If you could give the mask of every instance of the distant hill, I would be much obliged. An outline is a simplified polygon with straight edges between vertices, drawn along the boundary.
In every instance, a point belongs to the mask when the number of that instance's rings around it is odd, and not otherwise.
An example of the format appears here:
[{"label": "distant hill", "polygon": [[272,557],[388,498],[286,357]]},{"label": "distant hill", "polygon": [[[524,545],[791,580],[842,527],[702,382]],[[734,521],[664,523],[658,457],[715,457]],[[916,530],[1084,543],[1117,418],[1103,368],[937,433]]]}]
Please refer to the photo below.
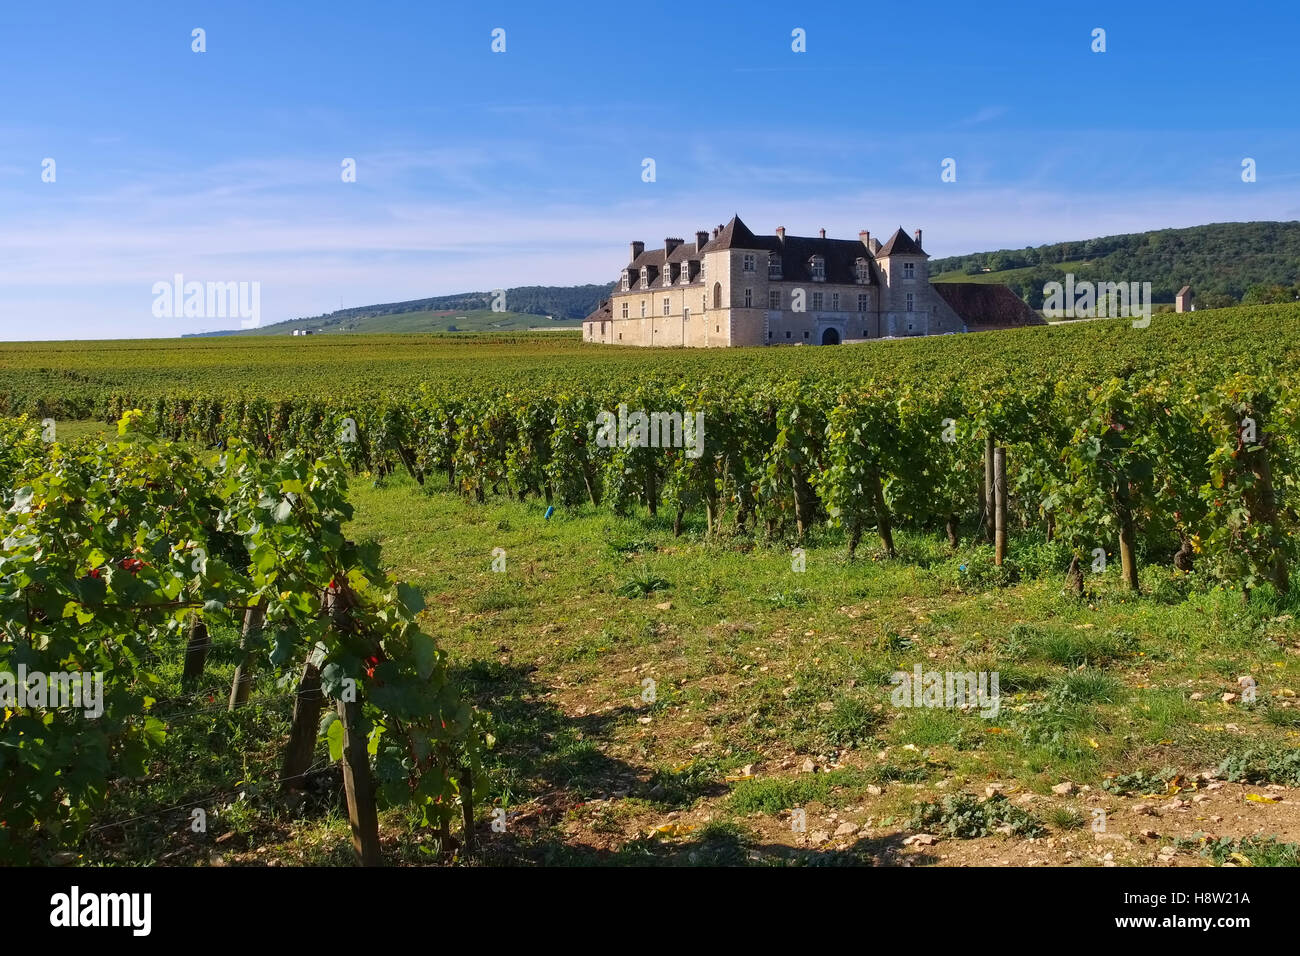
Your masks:
[{"label": "distant hill", "polygon": [[491,312],[492,292],[473,292],[345,309],[322,315],[289,320],[253,329],[210,332],[202,335],[285,335],[296,329],[309,329],[317,333],[407,333],[461,331],[519,331],[531,328],[578,328],[581,322],[611,290],[611,285],[582,285],[569,287],[530,286],[505,289],[504,303],[509,311]]},{"label": "distant hill", "polygon": [[1218,223],[1180,229],[1165,229],[1011,250],[1007,249],[931,260],[930,271],[933,282],[994,282],[1006,284],[1034,308],[1041,308],[1045,283],[1063,280],[1066,272],[1072,272],[1077,280],[1152,282],[1153,301],[1171,303],[1177,290],[1190,284],[1198,308],[1294,301],[1300,297],[1300,221],[1278,222]]},{"label": "distant hill", "polygon": [[293,320],[234,333],[242,335],[275,335],[288,334],[297,329],[309,330],[316,334],[346,333],[365,334],[395,333],[402,334],[441,332],[477,332],[522,331],[538,328],[577,329],[581,323],[575,319],[549,319],[544,315],[525,314],[511,311],[498,312],[480,308],[471,310],[423,310],[375,315],[346,315],[339,313],[308,319]]},{"label": "distant hill", "polygon": [[[1176,292],[1184,285],[1191,285],[1198,309],[1300,300],[1300,222],[1217,223],[1181,229],[1166,229],[933,259],[930,271],[933,282],[984,282],[1005,284],[1033,308],[1042,308],[1043,286],[1072,272],[1077,280],[1150,282],[1155,303],[1172,303]],[[492,292],[472,292],[347,309],[248,330],[204,333],[208,335],[278,335],[300,328],[327,333],[406,333],[464,331],[519,331],[531,328],[573,328],[613,291],[613,284],[593,284],[568,287],[532,286],[506,289],[507,312],[491,312]]]}]

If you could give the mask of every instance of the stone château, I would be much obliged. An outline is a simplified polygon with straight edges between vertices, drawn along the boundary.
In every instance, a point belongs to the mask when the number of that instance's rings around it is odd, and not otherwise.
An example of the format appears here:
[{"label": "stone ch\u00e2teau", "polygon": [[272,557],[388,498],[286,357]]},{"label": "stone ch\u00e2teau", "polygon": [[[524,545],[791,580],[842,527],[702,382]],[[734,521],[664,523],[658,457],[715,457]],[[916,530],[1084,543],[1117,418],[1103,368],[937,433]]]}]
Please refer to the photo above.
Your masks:
[{"label": "stone ch\u00e2teau", "polygon": [[693,243],[667,238],[662,249],[646,250],[643,242],[631,242],[631,255],[612,292],[583,323],[583,341],[618,345],[696,347],[783,345],[831,345],[860,340],[955,333],[1044,322],[1006,287],[968,283],[931,283],[920,229],[909,238],[900,226],[883,245],[864,230],[857,241],[827,238],[823,228],[817,238],[789,236],[779,227],[772,236],[756,236],[737,216],[711,232],[697,231]]}]

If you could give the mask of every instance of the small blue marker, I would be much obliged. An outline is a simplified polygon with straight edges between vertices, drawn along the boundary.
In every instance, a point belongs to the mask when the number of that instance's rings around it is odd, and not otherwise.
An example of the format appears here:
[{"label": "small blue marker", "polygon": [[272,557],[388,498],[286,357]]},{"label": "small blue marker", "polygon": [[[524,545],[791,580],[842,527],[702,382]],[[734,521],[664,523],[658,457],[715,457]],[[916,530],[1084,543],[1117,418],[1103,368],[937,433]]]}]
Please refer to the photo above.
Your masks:
[{"label": "small blue marker", "polygon": [[549,505],[546,511],[544,517],[547,521],[551,517],[554,512],[554,507]]}]

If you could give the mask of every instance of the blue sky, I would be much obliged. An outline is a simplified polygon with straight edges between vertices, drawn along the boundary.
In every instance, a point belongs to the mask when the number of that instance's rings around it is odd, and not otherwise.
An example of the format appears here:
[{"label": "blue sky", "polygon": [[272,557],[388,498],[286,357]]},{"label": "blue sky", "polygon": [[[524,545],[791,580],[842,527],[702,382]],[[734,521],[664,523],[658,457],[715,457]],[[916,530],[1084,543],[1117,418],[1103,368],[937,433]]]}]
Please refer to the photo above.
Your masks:
[{"label": "blue sky", "polygon": [[[1300,218],[1300,105],[1293,47],[1300,25],[1297,5],[1145,4],[901,4],[740,2],[583,4],[382,2],[54,3],[0,8],[0,339],[164,336],[238,325],[238,320],[155,318],[153,284],[182,273],[187,281],[260,282],[262,324],[348,306],[518,285],[611,281],[623,264],[630,239],[654,244],[741,216],[754,231],[851,236],[923,227],[927,251],[936,256],[1215,221]],[[1258,181],[1241,182],[1242,158],[1256,159]],[[956,159],[957,182],[940,182],[940,162]],[[356,159],[357,182],[341,181],[343,158]],[[1106,53],[1089,49],[1097,26],[1106,29]],[[206,30],[206,53],[190,50],[195,27]],[[506,52],[491,52],[493,28],[505,29]],[[793,29],[806,30],[806,53],[791,51]],[[642,159],[656,160],[656,182],[642,182]],[[55,159],[56,182],[41,182],[45,158]]]}]

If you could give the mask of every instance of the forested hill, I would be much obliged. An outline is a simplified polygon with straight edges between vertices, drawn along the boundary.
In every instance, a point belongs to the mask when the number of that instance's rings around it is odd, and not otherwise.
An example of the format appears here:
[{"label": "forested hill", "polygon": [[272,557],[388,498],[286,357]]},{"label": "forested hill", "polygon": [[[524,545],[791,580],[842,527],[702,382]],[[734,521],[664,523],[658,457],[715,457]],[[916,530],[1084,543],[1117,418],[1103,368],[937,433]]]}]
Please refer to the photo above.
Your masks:
[{"label": "forested hill", "polygon": [[[1165,229],[1014,249],[1004,249],[932,260],[930,273],[933,280],[991,282],[1007,285],[1034,308],[1042,307],[1044,285],[1073,273],[1077,280],[1151,282],[1154,302],[1169,303],[1181,286],[1191,285],[1199,310],[1231,305],[1289,302],[1300,299],[1300,221],[1219,223],[1180,229]],[[574,286],[530,286],[505,289],[505,315],[491,312],[492,291],[471,292],[347,309],[240,332],[208,333],[253,335],[282,334],[296,327],[331,332],[509,331],[537,327],[573,327],[613,291],[612,283]]]},{"label": "forested hill", "polygon": [[1295,300],[1300,294],[1300,221],[1219,223],[1180,229],[1165,229],[1015,249],[1007,249],[932,260],[929,274],[938,281],[997,281],[1009,286],[1034,307],[1041,307],[1044,284],[1051,281],[1062,281],[1065,272],[1072,272],[1078,280],[1151,282],[1155,302],[1170,302],[1181,286],[1191,285],[1199,309],[1239,303],[1254,304]]},{"label": "forested hill", "polygon": [[205,334],[210,335],[254,335],[283,334],[297,327],[322,332],[352,332],[356,333],[519,330],[531,327],[575,327],[611,292],[612,284],[593,284],[567,287],[531,286],[505,289],[504,313],[492,311],[493,292],[471,292],[345,309],[321,315],[288,320],[248,330],[232,330]]}]

